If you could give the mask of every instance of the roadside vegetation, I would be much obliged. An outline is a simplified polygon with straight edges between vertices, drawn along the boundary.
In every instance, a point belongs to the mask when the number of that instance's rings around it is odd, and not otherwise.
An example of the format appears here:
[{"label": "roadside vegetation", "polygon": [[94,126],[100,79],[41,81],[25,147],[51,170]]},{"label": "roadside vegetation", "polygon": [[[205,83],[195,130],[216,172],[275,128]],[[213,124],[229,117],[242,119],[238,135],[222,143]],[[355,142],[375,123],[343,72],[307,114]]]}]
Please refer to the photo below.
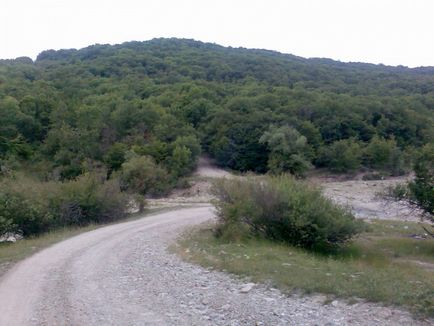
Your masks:
[{"label": "roadside vegetation", "polygon": [[276,287],[284,292],[310,294],[322,293],[326,295],[325,304],[331,303],[335,298],[345,298],[349,303],[365,300],[383,304],[401,306],[422,317],[434,317],[434,239],[428,238],[418,223],[374,220],[369,225],[369,229],[358,236],[350,243],[334,251],[326,254],[310,251],[284,243],[256,237],[251,237],[234,240],[215,236],[215,226],[204,226],[184,235],[172,249],[187,260],[206,267],[228,272]]},{"label": "roadside vegetation", "polygon": [[216,236],[229,240],[257,237],[285,243],[314,251],[321,251],[325,252],[335,250],[346,243],[363,230],[364,226],[363,221],[355,219],[350,210],[339,206],[323,196],[320,191],[301,182],[289,175],[282,175],[278,176],[271,176],[222,179],[215,182],[212,191],[216,198],[215,203],[219,222],[216,229]]},{"label": "roadside vegetation", "polygon": [[220,270],[227,271],[243,277],[247,277],[256,282],[262,282],[290,293],[319,293],[327,295],[329,303],[336,298],[346,298],[350,302],[365,300],[404,307],[423,317],[434,317],[434,240],[425,231],[429,224],[398,221],[371,220],[366,222],[355,218],[346,208],[338,206],[322,195],[319,191],[289,175],[269,176],[224,179],[216,181],[213,190],[218,219],[215,224],[201,227],[182,236],[174,250],[189,261]]}]

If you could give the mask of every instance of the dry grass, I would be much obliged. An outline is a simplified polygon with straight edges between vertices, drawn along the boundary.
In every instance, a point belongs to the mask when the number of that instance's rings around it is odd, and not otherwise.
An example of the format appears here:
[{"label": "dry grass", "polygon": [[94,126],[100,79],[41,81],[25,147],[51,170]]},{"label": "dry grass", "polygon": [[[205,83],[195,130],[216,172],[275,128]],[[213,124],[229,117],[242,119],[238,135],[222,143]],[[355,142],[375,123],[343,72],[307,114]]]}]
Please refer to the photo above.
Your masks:
[{"label": "dry grass", "polygon": [[210,226],[190,233],[180,239],[179,245],[173,248],[186,259],[205,266],[227,271],[238,275],[250,277],[253,281],[264,282],[288,292],[322,293],[337,297],[353,299],[360,298],[370,301],[406,307],[415,313],[425,316],[434,316],[434,239],[414,239],[411,235],[424,233],[417,223],[381,221],[372,221],[370,232],[365,232],[350,245],[336,253],[328,256],[310,253],[304,250],[263,240],[253,239],[229,243],[214,237]]}]

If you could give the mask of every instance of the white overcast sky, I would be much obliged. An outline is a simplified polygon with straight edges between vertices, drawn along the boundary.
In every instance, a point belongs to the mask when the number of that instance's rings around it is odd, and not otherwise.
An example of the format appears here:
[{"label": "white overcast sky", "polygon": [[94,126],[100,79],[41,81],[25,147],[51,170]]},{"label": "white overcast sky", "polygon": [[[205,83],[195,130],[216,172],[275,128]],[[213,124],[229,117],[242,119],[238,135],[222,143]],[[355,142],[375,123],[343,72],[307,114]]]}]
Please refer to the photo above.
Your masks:
[{"label": "white overcast sky", "polygon": [[0,0],[0,58],[12,58],[20,56],[36,57],[38,53],[46,49],[79,48],[98,43],[120,43],[132,40],[147,40],[157,37],[172,37],[189,38],[233,47],[263,48],[306,57],[326,57],[344,61],[359,61],[392,65],[421,66],[434,66],[434,0],[236,0],[46,0]]}]

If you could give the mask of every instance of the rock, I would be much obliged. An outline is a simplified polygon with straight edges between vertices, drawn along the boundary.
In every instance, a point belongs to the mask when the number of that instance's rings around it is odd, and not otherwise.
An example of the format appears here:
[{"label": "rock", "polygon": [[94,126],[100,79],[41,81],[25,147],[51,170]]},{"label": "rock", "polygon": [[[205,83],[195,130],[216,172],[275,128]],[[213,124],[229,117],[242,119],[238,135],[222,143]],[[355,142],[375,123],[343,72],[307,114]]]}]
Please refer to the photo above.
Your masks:
[{"label": "rock", "polygon": [[10,242],[14,243],[19,240],[23,239],[23,237],[19,234],[11,233],[7,233],[0,236],[0,243],[3,242]]},{"label": "rock", "polygon": [[247,293],[251,291],[255,285],[254,283],[248,283],[244,285],[240,290],[241,293]]}]

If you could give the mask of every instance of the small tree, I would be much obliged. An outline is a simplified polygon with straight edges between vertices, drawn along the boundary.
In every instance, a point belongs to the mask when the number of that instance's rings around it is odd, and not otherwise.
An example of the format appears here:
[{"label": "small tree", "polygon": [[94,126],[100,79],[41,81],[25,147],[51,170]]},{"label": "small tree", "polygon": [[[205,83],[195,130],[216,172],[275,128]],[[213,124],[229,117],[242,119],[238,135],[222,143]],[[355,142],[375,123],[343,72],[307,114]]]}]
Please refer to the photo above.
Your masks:
[{"label": "small tree", "polygon": [[308,158],[312,149],[307,143],[306,137],[302,136],[296,129],[289,126],[283,126],[279,128],[272,126],[260,138],[259,143],[266,144],[270,152],[268,162],[268,167],[272,173],[278,174],[286,172],[299,176],[303,175],[311,166],[310,160]]},{"label": "small tree", "polygon": [[[396,200],[407,200],[412,205],[422,210],[425,217],[433,223],[432,225],[434,228],[434,144],[427,144],[421,149],[416,157],[413,169],[414,167],[415,179],[407,184],[400,184],[394,187],[389,188],[386,196]],[[424,227],[425,231],[434,237],[434,232],[428,230]]]},{"label": "small tree", "polygon": [[122,164],[122,168],[120,176],[121,184],[123,190],[126,190],[132,193],[138,193],[144,196],[147,195],[161,195],[167,193],[169,186],[169,177],[167,171],[163,168],[157,165],[151,157],[147,156],[137,156],[139,157],[134,157]]},{"label": "small tree", "polygon": [[104,157],[104,161],[107,165],[109,169],[109,173],[113,172],[111,171],[116,171],[121,168],[122,165],[125,161],[125,155],[127,148],[128,147],[124,144],[120,143],[115,143],[109,149]]},{"label": "small tree", "polygon": [[386,139],[374,136],[369,143],[365,149],[364,153],[366,162],[372,168],[386,171],[394,175],[398,175],[404,172],[403,169],[403,163],[402,154],[396,143],[395,139]]},{"label": "small tree", "polygon": [[172,174],[175,178],[187,174],[191,169],[191,165],[192,155],[190,150],[185,146],[176,146],[173,151],[168,163],[169,168]]},{"label": "small tree", "polygon": [[430,220],[434,222],[434,144],[426,144],[421,150],[414,164],[415,179],[408,185],[415,204],[426,212]]},{"label": "small tree", "polygon": [[201,151],[200,143],[195,136],[182,136],[177,138],[174,142],[170,144],[171,150],[171,155],[167,157],[166,161],[166,165],[172,175],[176,178],[187,174],[193,170],[195,166]]}]

